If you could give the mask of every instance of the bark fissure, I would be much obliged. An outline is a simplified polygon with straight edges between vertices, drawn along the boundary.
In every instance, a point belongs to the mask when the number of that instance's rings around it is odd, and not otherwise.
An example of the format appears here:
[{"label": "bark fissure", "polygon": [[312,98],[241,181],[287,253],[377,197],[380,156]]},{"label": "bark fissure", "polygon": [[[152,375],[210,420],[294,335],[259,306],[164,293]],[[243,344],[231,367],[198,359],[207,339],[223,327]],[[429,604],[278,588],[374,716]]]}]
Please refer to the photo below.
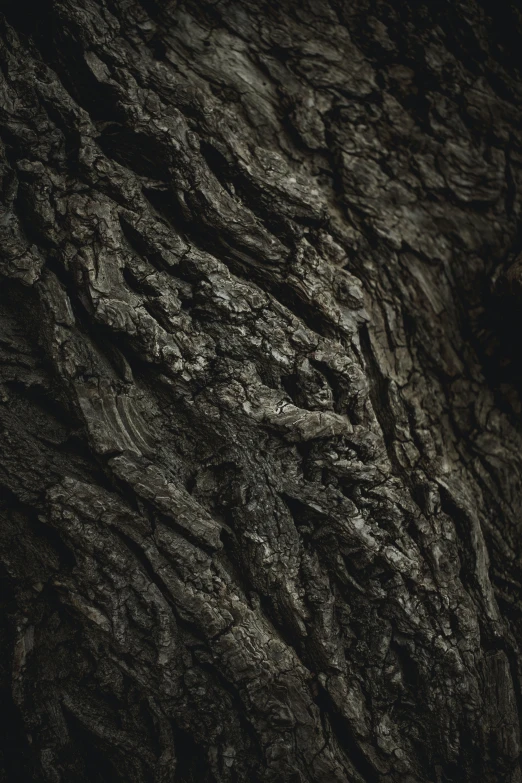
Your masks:
[{"label": "bark fissure", "polygon": [[7,704],[0,750],[0,779],[51,782],[207,783],[366,781],[520,783],[522,693],[521,538],[522,460],[520,332],[522,163],[520,61],[522,18],[513,3],[390,4],[379,0],[260,3],[135,0],[48,0],[35,15],[24,0],[0,9],[0,428],[0,567],[6,590],[0,601],[1,691]]}]

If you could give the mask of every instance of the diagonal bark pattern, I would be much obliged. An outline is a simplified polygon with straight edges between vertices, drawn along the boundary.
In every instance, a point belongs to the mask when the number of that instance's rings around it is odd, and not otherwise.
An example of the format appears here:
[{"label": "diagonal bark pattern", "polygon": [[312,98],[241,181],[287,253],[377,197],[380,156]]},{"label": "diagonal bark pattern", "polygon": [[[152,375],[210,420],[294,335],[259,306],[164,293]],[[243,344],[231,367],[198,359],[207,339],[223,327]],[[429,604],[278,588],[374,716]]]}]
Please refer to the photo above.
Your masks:
[{"label": "diagonal bark pattern", "polygon": [[2,700],[6,705],[0,780],[39,783],[344,783],[520,783],[522,438],[518,348],[522,158],[519,12],[509,3],[392,4],[378,0],[257,3],[202,0],[45,0],[35,15],[24,0],[9,0],[0,8],[0,270],[1,450]]}]

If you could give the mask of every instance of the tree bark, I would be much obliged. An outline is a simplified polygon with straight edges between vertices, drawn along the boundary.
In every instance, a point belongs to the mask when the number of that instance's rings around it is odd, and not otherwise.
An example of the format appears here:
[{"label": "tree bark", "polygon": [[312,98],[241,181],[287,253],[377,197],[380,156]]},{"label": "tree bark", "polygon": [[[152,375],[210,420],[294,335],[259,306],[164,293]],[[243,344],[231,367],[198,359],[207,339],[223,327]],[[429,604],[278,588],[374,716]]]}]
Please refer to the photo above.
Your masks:
[{"label": "tree bark", "polygon": [[26,0],[4,0],[0,12],[0,158],[2,205],[0,224],[0,411],[1,702],[0,781],[39,783],[444,783],[451,781],[522,783],[520,721],[522,706],[522,371],[521,360],[522,22],[515,3],[294,0],[250,4],[245,0],[42,0],[36,11]]}]

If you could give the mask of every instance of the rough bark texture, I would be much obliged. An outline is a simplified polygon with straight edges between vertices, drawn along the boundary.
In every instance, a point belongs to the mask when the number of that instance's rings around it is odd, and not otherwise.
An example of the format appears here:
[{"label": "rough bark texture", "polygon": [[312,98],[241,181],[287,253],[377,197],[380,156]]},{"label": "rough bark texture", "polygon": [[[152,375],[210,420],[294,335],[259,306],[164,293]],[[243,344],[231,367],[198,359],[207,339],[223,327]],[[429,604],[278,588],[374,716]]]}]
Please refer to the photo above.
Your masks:
[{"label": "rough bark texture", "polygon": [[1,781],[37,783],[343,783],[441,783],[452,781],[521,783],[522,645],[522,396],[520,391],[522,134],[521,23],[515,5],[489,0],[435,3],[323,0],[251,3],[246,0],[45,0],[34,9],[24,0],[3,1],[0,11],[0,227],[1,489]]}]

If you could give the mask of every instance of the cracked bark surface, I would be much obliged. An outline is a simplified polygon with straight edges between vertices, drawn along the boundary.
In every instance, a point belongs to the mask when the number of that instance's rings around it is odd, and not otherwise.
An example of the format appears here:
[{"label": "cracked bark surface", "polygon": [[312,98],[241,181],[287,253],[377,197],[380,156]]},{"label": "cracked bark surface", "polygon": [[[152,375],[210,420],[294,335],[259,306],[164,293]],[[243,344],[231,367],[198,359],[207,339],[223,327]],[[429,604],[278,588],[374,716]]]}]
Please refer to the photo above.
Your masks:
[{"label": "cracked bark surface", "polygon": [[520,331],[522,138],[521,21],[515,5],[480,2],[409,4],[374,0],[265,3],[139,0],[44,0],[35,14],[24,0],[8,0],[0,9],[0,158],[2,205],[0,224],[1,623],[3,724],[0,781],[40,783],[311,783],[443,783],[450,781],[521,783],[522,541]]}]

